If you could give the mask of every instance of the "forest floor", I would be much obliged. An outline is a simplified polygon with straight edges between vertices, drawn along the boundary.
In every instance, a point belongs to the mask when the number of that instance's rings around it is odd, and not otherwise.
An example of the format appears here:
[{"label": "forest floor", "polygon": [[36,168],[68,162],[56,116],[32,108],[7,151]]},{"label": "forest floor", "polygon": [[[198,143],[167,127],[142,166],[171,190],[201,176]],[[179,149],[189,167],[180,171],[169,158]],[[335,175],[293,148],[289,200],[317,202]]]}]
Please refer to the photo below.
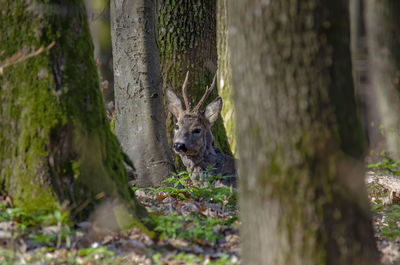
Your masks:
[{"label": "forest floor", "polygon": [[366,178],[369,196],[373,214],[373,224],[375,232],[375,237],[377,241],[377,246],[381,254],[381,258],[382,264],[400,264],[400,206],[395,194],[392,189],[380,183],[380,178],[391,178],[391,175],[383,174],[378,172],[368,171]]},{"label": "forest floor", "polygon": [[[47,215],[28,216],[18,208],[13,208],[11,199],[4,195],[0,200],[0,264],[156,264],[170,265],[175,264],[240,264],[239,233],[240,222],[238,220],[237,191],[230,187],[216,187],[214,177],[209,176],[202,187],[190,185],[188,174],[183,172],[167,180],[171,186],[160,188],[140,189],[134,188],[137,198],[148,210],[157,225],[154,230],[160,235],[155,239],[137,229],[105,234],[96,241],[88,242],[87,228],[92,224],[88,222],[73,225],[66,222],[66,217],[60,210]],[[366,178],[368,193],[370,199],[378,248],[382,254],[382,263],[387,264],[399,264],[400,258],[400,190],[399,163],[384,157],[379,162],[369,163]]]},{"label": "forest floor", "polygon": [[381,253],[381,258],[382,264],[400,264],[400,160],[394,161],[385,152],[381,152],[367,158],[367,165],[366,180],[368,196],[370,200],[371,208],[373,215],[373,224],[378,248]]},{"label": "forest floor", "polygon": [[6,196],[0,200],[0,264],[150,264],[216,264],[240,264],[239,253],[239,226],[237,204],[237,191],[231,187],[215,187],[215,176],[208,176],[201,187],[193,186],[187,173],[183,172],[168,179],[170,186],[158,188],[140,189],[134,188],[137,198],[147,209],[156,224],[155,231],[160,235],[156,238],[152,238],[138,229],[105,234],[96,241],[88,242],[90,223],[86,222],[75,225],[65,223],[65,217],[60,210],[44,216],[28,216],[17,208],[12,208],[12,200]]}]

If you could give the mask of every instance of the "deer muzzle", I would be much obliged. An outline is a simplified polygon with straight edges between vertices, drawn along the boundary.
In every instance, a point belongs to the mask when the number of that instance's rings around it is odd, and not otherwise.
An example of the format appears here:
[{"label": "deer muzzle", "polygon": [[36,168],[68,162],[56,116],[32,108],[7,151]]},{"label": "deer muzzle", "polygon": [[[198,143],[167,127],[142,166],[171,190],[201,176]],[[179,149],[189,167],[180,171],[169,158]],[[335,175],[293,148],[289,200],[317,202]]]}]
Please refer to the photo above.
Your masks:
[{"label": "deer muzzle", "polygon": [[174,143],[173,147],[176,152],[181,153],[185,153],[187,150],[186,146],[184,145],[186,144],[180,143]]}]

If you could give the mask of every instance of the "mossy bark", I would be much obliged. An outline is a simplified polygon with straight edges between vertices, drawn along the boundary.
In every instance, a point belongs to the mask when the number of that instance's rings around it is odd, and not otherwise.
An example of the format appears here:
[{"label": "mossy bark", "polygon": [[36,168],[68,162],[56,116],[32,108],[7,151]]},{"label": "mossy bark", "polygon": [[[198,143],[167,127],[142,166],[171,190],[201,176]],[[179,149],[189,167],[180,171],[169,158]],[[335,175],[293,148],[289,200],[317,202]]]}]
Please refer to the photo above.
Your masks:
[{"label": "mossy bark", "polygon": [[235,113],[232,98],[232,88],[229,47],[228,41],[227,14],[227,4],[228,0],[217,0],[217,42],[218,64],[218,93],[222,98],[224,103],[221,114],[227,137],[231,150],[234,155],[237,155],[235,127],[235,121],[234,117]]},{"label": "mossy bark", "polygon": [[4,69],[4,74],[0,76],[0,161],[1,165],[0,178],[1,189],[13,197],[15,206],[23,209],[29,214],[36,212],[49,212],[60,206],[66,206],[77,220],[88,217],[97,204],[108,199],[116,200],[128,205],[132,213],[139,215],[145,214],[142,208],[138,206],[127,185],[127,178],[118,141],[111,131],[106,118],[102,95],[100,91],[96,65],[93,56],[93,46],[89,31],[85,9],[82,0],[25,1],[21,0],[1,0],[0,23],[0,50],[5,52],[1,59],[8,58],[17,53],[25,54],[42,46],[55,42],[53,49]]},{"label": "mossy bark", "polygon": [[107,103],[114,100],[114,78],[113,73],[112,50],[110,27],[110,0],[86,0],[84,1],[88,11],[89,24],[94,44],[94,49],[95,59],[98,65],[101,81],[107,81],[108,85],[104,84],[101,88],[105,102]]},{"label": "mossy bark", "polygon": [[248,0],[230,2],[228,6],[231,51],[232,79],[236,112],[239,156],[240,204],[242,225],[241,232],[243,264],[254,264],[378,264],[379,258],[374,239],[370,213],[364,185],[362,155],[365,150],[365,142],[355,102],[350,55],[348,1],[312,0],[293,1],[289,0],[273,1]]},{"label": "mossy bark", "polygon": [[[177,95],[182,96],[181,89],[187,71],[190,71],[188,90],[189,97],[193,106],[198,102],[204,93],[206,86],[210,86],[217,69],[216,30],[216,1],[203,0],[199,1],[193,0],[158,0],[158,45],[160,50],[163,85],[164,90],[168,87],[172,89]],[[224,153],[231,154],[230,149],[222,119],[220,117],[214,125],[212,129],[216,144]],[[168,136],[171,142],[175,125],[172,115],[169,113],[167,117],[167,130]],[[213,100],[217,95],[217,90],[215,90],[208,99],[204,106]],[[176,163],[182,169],[182,164]]]},{"label": "mossy bark", "polygon": [[372,81],[376,94],[380,116],[383,125],[384,133],[387,142],[387,146],[396,160],[400,157],[400,64],[400,32],[399,28],[400,18],[400,1],[390,0],[383,0],[379,1],[371,0],[365,0],[367,38],[369,59]]}]

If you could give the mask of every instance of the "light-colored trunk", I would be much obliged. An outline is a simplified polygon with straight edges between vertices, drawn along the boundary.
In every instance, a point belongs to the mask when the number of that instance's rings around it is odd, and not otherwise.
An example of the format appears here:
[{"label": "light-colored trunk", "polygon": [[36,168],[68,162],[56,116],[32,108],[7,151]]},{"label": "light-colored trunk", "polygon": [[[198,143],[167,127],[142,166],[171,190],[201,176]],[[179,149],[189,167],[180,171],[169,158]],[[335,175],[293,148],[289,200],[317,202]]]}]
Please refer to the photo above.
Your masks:
[{"label": "light-colored trunk", "polygon": [[109,0],[84,0],[88,13],[88,20],[92,37],[93,38],[95,59],[98,65],[101,81],[108,81],[107,86],[104,82],[101,88],[103,93],[104,101],[107,103],[114,100],[114,82],[112,62],[112,49],[110,27],[110,9]]},{"label": "light-colored trunk", "polygon": [[362,156],[365,144],[355,102],[350,56],[348,2],[344,0],[332,1],[328,0],[320,1],[307,0],[297,1],[286,0],[276,1],[247,0],[229,2],[228,11],[231,52],[232,80],[236,113],[239,157],[239,203],[242,223],[241,234],[243,264],[284,265],[317,264],[378,264],[378,254],[375,243],[368,204],[364,188]]},{"label": "light-colored trunk", "polygon": [[221,115],[225,129],[226,135],[232,152],[235,156],[237,154],[235,130],[235,121],[234,117],[235,113],[232,98],[232,88],[229,50],[227,22],[227,4],[228,0],[217,0],[217,41],[218,63],[218,94],[222,97],[224,104],[221,113]]},{"label": "light-colored trunk", "polygon": [[365,13],[364,0],[351,0],[349,4],[351,27],[351,50],[353,69],[353,75],[357,101],[360,111],[362,119],[361,119],[364,130],[367,133],[369,146],[373,150],[381,148],[381,143],[383,140],[380,130],[381,119],[379,114],[375,91],[371,81],[367,50],[365,26]]},{"label": "light-colored trunk", "polygon": [[165,117],[163,95],[161,83],[160,59],[157,46],[156,15],[156,1],[144,0],[129,0],[125,1],[111,1],[111,22],[114,63],[116,120],[115,129],[116,134],[121,143],[123,149],[133,162],[138,174],[138,179],[134,182],[138,186],[156,186],[161,185],[163,180],[168,177],[173,169],[172,155],[168,146],[165,124]]},{"label": "light-colored trunk", "polygon": [[400,44],[400,1],[392,0],[365,0],[368,50],[372,81],[376,94],[380,116],[383,125],[384,135],[387,143],[387,147],[397,160],[400,156],[400,60],[400,54],[399,50]]}]

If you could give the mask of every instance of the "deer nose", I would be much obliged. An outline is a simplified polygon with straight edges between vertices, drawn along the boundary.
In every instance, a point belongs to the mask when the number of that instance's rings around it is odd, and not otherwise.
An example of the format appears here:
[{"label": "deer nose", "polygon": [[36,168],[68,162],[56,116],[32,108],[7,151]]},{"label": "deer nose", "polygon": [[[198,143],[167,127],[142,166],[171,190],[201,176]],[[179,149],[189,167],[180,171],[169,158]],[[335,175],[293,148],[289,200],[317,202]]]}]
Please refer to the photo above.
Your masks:
[{"label": "deer nose", "polygon": [[184,145],[186,144],[180,143],[174,143],[173,148],[174,146],[174,149],[178,152],[186,152],[187,150],[186,146]]}]

